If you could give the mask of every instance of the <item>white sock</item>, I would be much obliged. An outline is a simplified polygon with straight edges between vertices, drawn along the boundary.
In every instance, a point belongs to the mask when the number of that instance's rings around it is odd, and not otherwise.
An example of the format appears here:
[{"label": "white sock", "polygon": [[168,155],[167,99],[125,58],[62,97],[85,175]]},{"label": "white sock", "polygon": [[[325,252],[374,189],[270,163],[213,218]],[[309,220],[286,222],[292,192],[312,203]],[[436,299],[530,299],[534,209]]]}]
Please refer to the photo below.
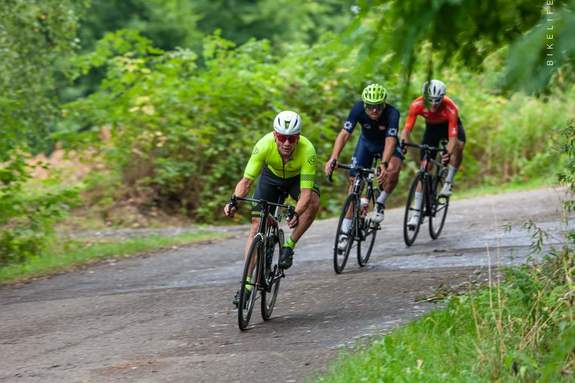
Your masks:
[{"label": "white sock", "polygon": [[348,218],[344,218],[343,222],[342,223],[342,232],[347,233],[349,232],[351,227],[352,221],[352,219]]},{"label": "white sock", "polygon": [[449,165],[448,168],[448,174],[446,180],[447,183],[453,183],[453,181],[456,171],[457,173],[457,168],[456,168],[451,165]]},{"label": "white sock", "polygon": [[389,194],[387,192],[383,191],[382,191],[377,200],[377,203],[384,204]]},{"label": "white sock", "polygon": [[416,190],[415,195],[415,207],[418,211],[415,212],[415,215],[420,215],[422,206],[423,198],[423,193],[421,192],[417,192]]}]

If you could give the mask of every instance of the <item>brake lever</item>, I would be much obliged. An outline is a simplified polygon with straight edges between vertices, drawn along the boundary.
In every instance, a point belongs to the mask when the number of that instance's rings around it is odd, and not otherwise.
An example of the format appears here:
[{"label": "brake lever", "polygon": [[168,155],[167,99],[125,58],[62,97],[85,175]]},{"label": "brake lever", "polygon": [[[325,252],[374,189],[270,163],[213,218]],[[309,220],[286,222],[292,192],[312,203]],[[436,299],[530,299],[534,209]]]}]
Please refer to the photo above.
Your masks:
[{"label": "brake lever", "polygon": [[237,210],[237,203],[238,205],[237,197],[236,195],[232,195],[232,196],[229,203],[230,204],[230,208],[236,208]]},{"label": "brake lever", "polygon": [[296,215],[294,207],[290,205],[287,209],[287,216],[288,220],[290,220]]},{"label": "brake lever", "polygon": [[332,160],[330,164],[330,167],[331,171],[328,177],[328,181],[331,183],[333,182],[332,175],[333,177],[333,171],[335,170],[337,162],[337,160]]}]

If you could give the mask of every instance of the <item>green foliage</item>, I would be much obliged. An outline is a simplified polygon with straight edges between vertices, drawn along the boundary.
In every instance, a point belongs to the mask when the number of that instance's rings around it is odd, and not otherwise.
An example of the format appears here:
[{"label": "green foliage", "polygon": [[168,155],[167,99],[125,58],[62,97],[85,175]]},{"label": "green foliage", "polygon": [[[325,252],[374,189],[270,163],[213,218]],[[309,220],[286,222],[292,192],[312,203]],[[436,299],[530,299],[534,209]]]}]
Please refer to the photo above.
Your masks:
[{"label": "green foliage", "polygon": [[[551,5],[553,22],[542,9],[546,3],[538,0],[523,0],[510,2],[506,0],[436,0],[414,1],[365,1],[360,2],[360,12],[354,25],[349,28],[348,37],[353,43],[362,48],[362,66],[372,66],[383,61],[405,75],[409,81],[417,62],[425,64],[428,77],[445,64],[461,63],[473,69],[480,69],[486,57],[512,43],[506,70],[501,79],[501,85],[516,90],[539,91],[549,83],[552,74],[573,59],[575,52],[573,38],[575,19],[573,12],[575,4],[572,0]],[[546,45],[550,42],[545,38],[551,23],[554,28],[554,66],[549,66]]]},{"label": "green foliage", "polygon": [[[193,1],[202,17],[198,25],[204,33],[209,34],[221,29],[223,37],[238,44],[242,44],[253,38],[270,40],[274,46],[285,46],[300,43],[315,43],[325,32],[337,32],[345,28],[352,15],[351,8],[353,1],[329,0],[320,1],[262,0],[257,2],[246,0],[200,0]],[[221,11],[234,9],[232,12]]]},{"label": "green foliage", "polygon": [[[336,51],[330,55],[302,53],[294,46],[295,53],[280,61],[272,55],[269,43],[265,41],[251,41],[239,47],[217,35],[211,36],[205,40],[201,67],[197,65],[197,56],[188,49],[162,53],[152,50],[148,41],[129,32],[118,32],[106,36],[96,47],[96,52],[80,56],[77,60],[79,71],[86,73],[91,67],[104,66],[107,74],[99,92],[64,107],[69,118],[62,126],[59,137],[78,142],[74,127],[78,125],[112,126],[112,143],[103,147],[111,166],[120,170],[125,182],[135,194],[148,196],[147,200],[170,210],[185,211],[191,216],[201,219],[213,219],[241,175],[251,149],[258,137],[271,130],[271,121],[277,112],[288,105],[303,113],[306,123],[305,134],[318,143],[326,130],[321,124],[340,124],[332,116],[324,114],[319,117],[325,103],[321,95],[330,93],[337,83],[335,79],[326,80],[311,71],[328,71],[339,61]],[[335,133],[329,132],[331,142]]]},{"label": "green foliage", "polygon": [[[539,91],[551,82],[553,74],[561,68],[566,68],[565,73],[560,72],[559,77],[569,77],[570,82],[573,82],[573,59],[575,59],[575,41],[573,37],[575,33],[575,1],[571,0],[556,4],[549,2],[552,6],[545,8],[538,23],[527,33],[511,45],[505,75],[501,81],[504,87],[532,92]],[[552,85],[562,85],[560,79]]]},{"label": "green foliage", "polygon": [[[564,167],[559,176],[560,181],[569,188],[569,189],[573,194],[575,191],[575,119],[570,121],[568,125],[563,129],[562,134],[563,140],[562,150],[567,156]],[[575,210],[575,201],[571,198],[565,202],[566,209],[571,212]]]},{"label": "green foliage", "polygon": [[17,146],[28,145],[37,150],[45,149],[49,144],[46,139],[57,111],[54,98],[54,80],[55,64],[69,55],[75,47],[75,35],[78,19],[78,12],[83,9],[83,2],[67,0],[4,0],[0,10],[0,128],[2,140],[0,138],[0,162],[7,159],[6,155]]},{"label": "green foliage", "polygon": [[355,355],[344,354],[326,377],[320,378],[319,382],[409,382],[414,381],[437,382],[539,382],[571,382],[575,376],[575,310],[573,298],[575,291],[573,276],[575,272],[574,251],[567,247],[560,251],[553,252],[541,265],[524,266],[506,271],[504,282],[490,282],[489,287],[452,297],[445,308],[434,312],[372,343],[369,347],[360,349]]},{"label": "green foliage", "polygon": [[106,33],[126,29],[131,29],[152,40],[155,45],[163,49],[173,49],[177,47],[198,47],[202,37],[196,26],[200,16],[196,11],[194,1],[171,0],[92,0],[86,15],[83,19],[79,34],[80,44],[84,50],[91,50],[94,46]]},{"label": "green foliage", "polygon": [[9,161],[3,163],[0,167],[0,266],[10,263],[20,262],[32,256],[39,254],[47,245],[52,236],[54,223],[63,218],[77,195],[73,189],[50,190],[47,186],[38,194],[27,190],[27,181],[29,181],[31,168],[27,163],[27,156],[20,152],[13,152]]},{"label": "green foliage", "polygon": [[[66,119],[60,126],[58,137],[72,144],[82,143],[98,145],[96,136],[100,126],[111,127],[112,141],[100,144],[110,166],[122,175],[126,193],[115,198],[133,197],[149,206],[156,205],[173,212],[183,212],[199,220],[212,220],[219,216],[222,203],[226,200],[242,172],[252,147],[258,138],[270,130],[273,117],[280,109],[289,108],[300,112],[304,119],[304,133],[315,145],[320,159],[327,158],[342,122],[368,80],[384,78],[391,93],[390,102],[404,112],[409,105],[399,100],[400,77],[387,75],[388,68],[373,70],[368,78],[354,67],[358,55],[349,52],[348,47],[326,37],[317,46],[293,45],[278,57],[267,41],[251,41],[238,47],[216,34],[205,39],[201,57],[188,50],[164,52],[153,47],[151,42],[132,31],[120,31],[106,36],[96,46],[94,51],[77,57],[74,70],[83,75],[94,68],[104,69],[106,76],[98,92],[65,106]],[[575,110],[567,101],[575,92],[571,87],[567,93],[558,92],[547,101],[519,94],[509,99],[484,91],[483,78],[463,69],[443,71],[450,93],[461,109],[468,140],[461,184],[471,186],[497,184],[503,181],[520,181],[551,174],[559,162],[560,153],[553,148],[554,137],[558,136],[557,125],[575,117]],[[342,189],[340,183],[334,186],[323,183],[318,165],[318,181],[322,182],[322,203],[331,210],[339,207],[338,198],[332,191]],[[405,189],[416,163],[409,156],[401,183],[393,197],[396,204],[403,201]],[[416,97],[426,72],[417,68],[412,96]],[[94,130],[81,135],[77,133],[78,126],[94,126]],[[354,146],[352,142],[347,145],[343,159],[348,159]]]},{"label": "green foliage", "polygon": [[83,49],[90,50],[108,32],[115,32],[122,29],[131,29],[152,40],[154,45],[166,50],[171,50],[178,47],[191,49],[197,51],[201,46],[202,37],[220,29],[223,37],[238,44],[242,44],[253,38],[270,40],[274,45],[284,45],[301,42],[310,43],[317,41],[325,32],[342,30],[349,21],[353,2],[330,0],[319,2],[308,1],[298,2],[290,0],[267,0],[254,2],[246,0],[93,0],[80,29],[79,36]]}]

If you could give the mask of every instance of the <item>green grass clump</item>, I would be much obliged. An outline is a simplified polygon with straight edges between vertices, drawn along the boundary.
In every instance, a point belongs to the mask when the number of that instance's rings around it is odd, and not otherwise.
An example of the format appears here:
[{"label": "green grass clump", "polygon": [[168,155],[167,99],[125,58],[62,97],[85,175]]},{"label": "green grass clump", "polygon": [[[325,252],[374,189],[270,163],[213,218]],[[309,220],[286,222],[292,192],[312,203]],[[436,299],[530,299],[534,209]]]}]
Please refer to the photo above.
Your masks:
[{"label": "green grass clump", "polygon": [[185,233],[173,236],[152,235],[148,236],[128,239],[115,238],[111,239],[97,239],[54,241],[48,245],[48,250],[40,255],[29,258],[23,263],[9,265],[0,269],[0,284],[18,281],[23,281],[31,278],[44,276],[68,270],[74,267],[92,263],[108,258],[125,257],[176,246],[180,246],[206,240],[223,238],[225,234],[202,230],[195,232]]},{"label": "green grass clump", "polygon": [[489,286],[478,289],[470,289],[466,294],[451,297],[444,309],[435,311],[375,341],[368,348],[360,348],[356,353],[343,355],[331,369],[327,376],[320,378],[319,382],[502,382],[575,382],[575,286],[573,279],[575,273],[574,250],[566,248],[549,255],[543,263],[506,270],[502,281],[490,281]]}]

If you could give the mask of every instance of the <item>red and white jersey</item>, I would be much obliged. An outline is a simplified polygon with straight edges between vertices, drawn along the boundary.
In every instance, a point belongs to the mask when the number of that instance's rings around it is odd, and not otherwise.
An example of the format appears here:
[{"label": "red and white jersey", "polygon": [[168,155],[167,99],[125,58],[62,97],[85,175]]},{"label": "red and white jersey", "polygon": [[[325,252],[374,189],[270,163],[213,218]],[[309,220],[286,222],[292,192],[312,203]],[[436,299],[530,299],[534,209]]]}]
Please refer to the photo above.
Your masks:
[{"label": "red and white jersey", "polygon": [[404,130],[407,132],[411,132],[415,123],[417,116],[420,115],[424,117],[427,124],[434,125],[432,124],[448,123],[448,133],[449,137],[457,137],[458,133],[458,109],[455,103],[449,98],[445,96],[442,103],[437,111],[433,112],[425,105],[425,101],[423,97],[419,97],[413,101],[409,108]]}]

